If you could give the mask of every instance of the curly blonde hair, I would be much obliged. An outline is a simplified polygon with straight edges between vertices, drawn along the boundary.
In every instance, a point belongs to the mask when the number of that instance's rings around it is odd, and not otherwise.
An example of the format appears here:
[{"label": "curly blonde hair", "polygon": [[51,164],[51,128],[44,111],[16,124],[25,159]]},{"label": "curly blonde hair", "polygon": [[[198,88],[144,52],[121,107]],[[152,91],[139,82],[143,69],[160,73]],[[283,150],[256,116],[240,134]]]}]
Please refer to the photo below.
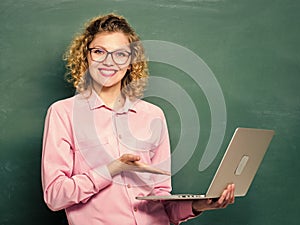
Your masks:
[{"label": "curly blonde hair", "polygon": [[128,23],[124,17],[112,13],[103,16],[99,16],[92,19],[86,24],[83,32],[75,37],[64,55],[64,58],[67,62],[66,67],[67,69],[66,78],[68,82],[72,83],[78,92],[82,92],[88,90],[91,84],[91,78],[88,69],[88,62],[87,58],[89,45],[93,40],[96,34],[103,32],[122,32],[127,36],[130,44],[132,54],[131,55],[131,65],[130,70],[127,71],[121,82],[121,90],[124,95],[132,99],[142,97],[144,91],[147,84],[148,76],[148,66],[145,57],[144,50],[139,37],[133,29]]}]

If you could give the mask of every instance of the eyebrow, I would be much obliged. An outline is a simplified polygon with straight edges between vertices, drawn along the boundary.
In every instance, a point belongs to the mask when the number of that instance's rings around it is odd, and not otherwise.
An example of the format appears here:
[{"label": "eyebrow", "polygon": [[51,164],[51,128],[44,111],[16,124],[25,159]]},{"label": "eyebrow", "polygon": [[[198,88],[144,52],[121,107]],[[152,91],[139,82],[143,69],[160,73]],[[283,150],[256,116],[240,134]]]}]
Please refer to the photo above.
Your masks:
[{"label": "eyebrow", "polygon": [[[91,48],[100,48],[105,50],[108,52],[111,52],[106,49],[108,48],[105,48],[105,47],[98,45],[93,46],[95,47],[88,47]],[[112,52],[120,50],[130,51],[132,49],[128,48],[128,49],[124,47],[125,48],[121,48],[115,49],[111,51]]]}]

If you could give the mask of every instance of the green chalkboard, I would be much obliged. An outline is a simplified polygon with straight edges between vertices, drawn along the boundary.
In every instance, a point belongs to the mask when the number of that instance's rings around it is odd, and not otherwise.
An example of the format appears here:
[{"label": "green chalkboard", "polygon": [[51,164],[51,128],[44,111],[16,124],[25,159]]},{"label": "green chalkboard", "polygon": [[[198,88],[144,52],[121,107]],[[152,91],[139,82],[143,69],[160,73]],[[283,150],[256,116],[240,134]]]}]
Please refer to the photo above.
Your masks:
[{"label": "green chalkboard", "polygon": [[[84,1],[74,0],[1,0],[0,5],[0,74],[1,78],[0,125],[0,225],[66,224],[64,212],[53,212],[48,209],[43,201],[40,177],[40,163],[43,127],[46,110],[56,100],[72,96],[75,92],[64,80],[65,67],[62,56],[72,38],[80,29],[87,20],[100,14],[115,12],[125,16],[140,35],[143,40],[156,40],[174,44],[189,56],[196,55],[201,65],[199,69],[201,84],[184,65],[192,66],[191,61],[177,62],[173,65],[155,57],[168,54],[167,50],[155,48],[154,57],[150,64],[150,74],[167,85],[160,93],[149,89],[145,99],[158,105],[165,111],[167,119],[173,152],[183,141],[188,142],[187,148],[191,147],[190,155],[173,177],[173,187],[175,192],[201,192],[206,190],[234,130],[237,126],[274,129],[276,134],[246,197],[237,199],[235,204],[224,210],[207,212],[198,218],[184,223],[191,224],[269,225],[298,224],[298,199],[300,165],[297,161],[300,156],[300,94],[299,90],[300,78],[300,23],[300,2],[293,0],[158,0],[88,0]],[[213,146],[220,146],[214,150],[216,155],[206,168],[199,171],[199,164],[209,143]],[[214,80],[203,80],[202,68],[206,71]],[[214,125],[218,135],[210,139]],[[168,59],[172,60],[177,53],[170,51]],[[192,103],[191,107],[183,108],[188,103]],[[163,96],[173,97],[170,101]],[[173,169],[177,170],[176,162]]]}]

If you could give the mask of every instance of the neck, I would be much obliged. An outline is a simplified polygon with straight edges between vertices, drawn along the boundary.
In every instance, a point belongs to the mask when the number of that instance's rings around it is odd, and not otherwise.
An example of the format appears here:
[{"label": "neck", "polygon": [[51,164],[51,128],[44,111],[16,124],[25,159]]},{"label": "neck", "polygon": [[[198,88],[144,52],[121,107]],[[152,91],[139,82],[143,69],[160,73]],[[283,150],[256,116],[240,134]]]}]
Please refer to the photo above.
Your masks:
[{"label": "neck", "polygon": [[117,110],[122,107],[123,107],[125,100],[125,99],[121,93],[121,88],[120,86],[108,87],[101,87],[100,91],[99,89],[97,89],[94,85],[94,89],[96,92],[101,98],[107,107]]}]

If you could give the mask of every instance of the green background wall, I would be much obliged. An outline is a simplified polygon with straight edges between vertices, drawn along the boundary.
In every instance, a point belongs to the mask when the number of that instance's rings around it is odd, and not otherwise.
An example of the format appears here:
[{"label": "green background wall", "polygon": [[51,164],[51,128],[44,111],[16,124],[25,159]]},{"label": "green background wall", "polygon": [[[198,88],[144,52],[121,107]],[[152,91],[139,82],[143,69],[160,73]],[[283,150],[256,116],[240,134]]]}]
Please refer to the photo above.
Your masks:
[{"label": "green background wall", "polygon": [[[237,126],[267,128],[276,130],[276,134],[250,189],[247,196],[236,200],[236,204],[222,210],[208,212],[186,224],[274,225],[297,224],[299,211],[299,196],[300,120],[300,42],[300,13],[300,1],[292,0],[143,0],[120,0],[116,1],[92,0],[81,1],[69,0],[1,0],[0,5],[0,74],[1,78],[0,123],[0,225],[43,224],[65,224],[64,212],[50,212],[43,202],[40,179],[40,167],[41,145],[44,119],[47,107],[53,102],[73,95],[73,89],[62,79],[65,71],[62,55],[73,36],[89,18],[112,11],[124,15],[143,39],[169,41],[190,49],[204,60],[216,76],[224,94],[227,110],[227,124],[225,137],[222,148],[211,166],[203,172],[198,172],[198,165],[208,140],[210,127],[210,110],[205,96],[200,88],[183,72],[166,65],[150,62],[150,72],[154,75],[159,74],[173,80],[186,90],[196,103],[201,125],[200,139],[194,155],[180,172],[173,177],[174,192],[200,192],[206,189],[234,130]],[[172,148],[176,146],[180,130],[180,125],[178,115],[172,106],[161,99],[148,98],[164,109],[168,119]]]}]

